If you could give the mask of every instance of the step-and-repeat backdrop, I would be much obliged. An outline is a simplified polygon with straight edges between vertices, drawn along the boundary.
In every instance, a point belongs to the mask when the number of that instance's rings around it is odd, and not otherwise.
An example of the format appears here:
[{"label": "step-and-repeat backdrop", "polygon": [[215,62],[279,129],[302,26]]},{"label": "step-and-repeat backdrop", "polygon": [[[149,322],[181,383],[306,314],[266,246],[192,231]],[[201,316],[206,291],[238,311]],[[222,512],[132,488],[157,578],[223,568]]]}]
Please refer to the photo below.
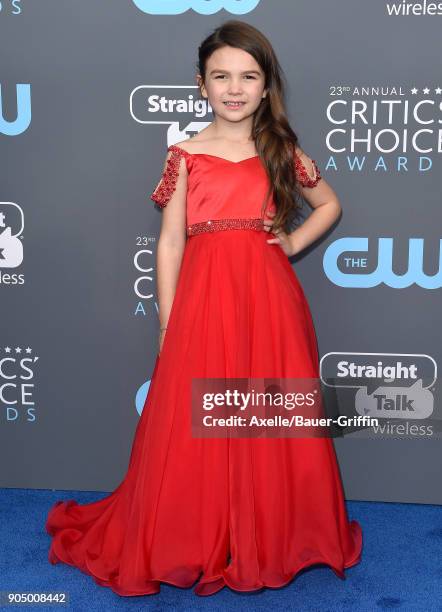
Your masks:
[{"label": "step-and-repeat backdrop", "polygon": [[196,134],[214,118],[209,107],[199,99],[194,75],[198,44],[218,25],[229,18],[243,19],[261,29],[273,44],[287,78],[289,116],[303,149],[314,158],[339,197],[344,213],[334,229],[292,261],[310,303],[318,337],[323,385],[353,414],[378,416],[378,426],[334,439],[348,499],[442,503],[440,426],[441,412],[437,365],[441,362],[441,224],[442,79],[438,62],[442,54],[440,31],[442,5],[425,1],[375,0],[84,0],[0,0],[0,287],[1,321],[0,370],[1,486],[112,491],[125,475],[136,425],[142,412],[158,349],[158,312],[155,263],[161,213],[148,198],[160,177],[167,146]]}]

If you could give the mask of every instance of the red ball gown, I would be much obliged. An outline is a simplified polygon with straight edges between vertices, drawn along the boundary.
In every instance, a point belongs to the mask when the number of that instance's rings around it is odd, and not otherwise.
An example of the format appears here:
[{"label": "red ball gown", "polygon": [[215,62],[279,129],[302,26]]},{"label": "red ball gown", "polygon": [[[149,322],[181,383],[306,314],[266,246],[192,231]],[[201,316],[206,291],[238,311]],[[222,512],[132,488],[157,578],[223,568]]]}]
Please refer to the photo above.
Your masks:
[{"label": "red ball gown", "polygon": [[[261,207],[268,185],[266,172],[258,155],[236,162],[208,154],[192,154],[172,144],[161,180],[150,198],[163,208],[174,193],[179,172],[187,167],[187,239],[162,351],[156,358],[149,391],[137,426],[127,473],[115,491],[95,503],[81,504],[72,499],[55,503],[47,516],[46,531],[52,536],[48,560],[53,564],[60,562],[75,566],[122,597],[158,593],[161,583],[193,588],[197,595],[210,595],[227,586],[237,591],[251,591],[266,587],[280,587],[290,582],[301,569],[314,564],[327,564],[339,578],[345,578],[344,571],[361,560],[362,530],[357,520],[349,521],[333,442],[329,437],[281,438],[200,438],[192,436],[190,422],[191,378],[319,377],[317,345],[310,309],[299,281],[286,255],[278,245],[266,243],[270,236],[262,227]],[[314,188],[322,177],[314,159],[315,176],[311,178],[299,157],[294,156],[297,177],[303,186]]]}]

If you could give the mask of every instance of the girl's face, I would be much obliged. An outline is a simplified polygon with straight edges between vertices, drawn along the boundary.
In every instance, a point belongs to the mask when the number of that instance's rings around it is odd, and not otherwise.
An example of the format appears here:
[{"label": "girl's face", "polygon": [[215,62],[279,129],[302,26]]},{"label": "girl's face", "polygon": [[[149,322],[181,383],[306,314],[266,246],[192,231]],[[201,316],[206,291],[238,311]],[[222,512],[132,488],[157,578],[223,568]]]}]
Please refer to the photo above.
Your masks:
[{"label": "girl's face", "polygon": [[[265,87],[265,76],[263,71],[252,55],[241,49],[226,46],[215,50],[206,62],[206,82],[202,84],[201,75],[197,75],[202,95],[207,97],[215,115],[229,121],[243,120],[254,113],[267,93]],[[237,103],[229,106],[227,102]]]}]

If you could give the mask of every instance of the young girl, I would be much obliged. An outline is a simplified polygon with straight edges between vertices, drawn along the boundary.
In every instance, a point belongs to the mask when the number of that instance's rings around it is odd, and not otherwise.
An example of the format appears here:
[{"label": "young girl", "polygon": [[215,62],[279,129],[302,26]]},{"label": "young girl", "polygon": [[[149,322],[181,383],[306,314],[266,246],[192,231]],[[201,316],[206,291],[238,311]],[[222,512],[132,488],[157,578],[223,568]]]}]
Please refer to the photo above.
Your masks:
[{"label": "young girl", "polygon": [[[48,560],[73,565],[122,596],[159,593],[161,582],[193,589],[199,595],[211,595],[226,586],[241,592],[285,585],[304,567],[324,563],[343,579],[345,569],[361,561],[362,533],[359,523],[348,519],[333,443],[329,437],[196,437],[191,432],[191,383],[194,378],[319,378],[315,330],[303,290],[288,260],[323,234],[337,218],[341,209],[335,193],[320,174],[318,166],[300,147],[286,117],[281,69],[270,43],[256,28],[239,21],[228,21],[215,30],[199,47],[198,82],[202,96],[210,102],[215,119],[194,138],[169,146],[162,177],[151,197],[163,210],[162,225],[157,251],[157,262],[160,327],[159,349],[149,391],[136,432],[127,474],[114,493],[94,503],[81,505],[73,500],[58,501],[49,512],[46,528],[52,539]],[[297,196],[303,196],[314,210],[301,226],[288,233],[290,223],[297,220]]]}]

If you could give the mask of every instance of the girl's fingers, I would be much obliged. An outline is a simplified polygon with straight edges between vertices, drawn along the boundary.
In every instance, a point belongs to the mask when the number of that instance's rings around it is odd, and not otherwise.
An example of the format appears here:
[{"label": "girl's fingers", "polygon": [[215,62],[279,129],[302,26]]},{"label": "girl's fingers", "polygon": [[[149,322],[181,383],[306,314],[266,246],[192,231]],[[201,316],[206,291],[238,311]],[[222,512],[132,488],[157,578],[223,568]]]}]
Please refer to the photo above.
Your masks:
[{"label": "girl's fingers", "polygon": [[276,213],[274,212],[268,211],[270,212],[266,212],[266,216],[271,218],[269,219],[264,218],[263,223],[265,227],[263,228],[267,231],[270,231],[273,224],[273,217],[274,217]]},{"label": "girl's fingers", "polygon": [[264,221],[264,227],[265,231],[269,232],[272,231],[273,223],[272,221]]}]

